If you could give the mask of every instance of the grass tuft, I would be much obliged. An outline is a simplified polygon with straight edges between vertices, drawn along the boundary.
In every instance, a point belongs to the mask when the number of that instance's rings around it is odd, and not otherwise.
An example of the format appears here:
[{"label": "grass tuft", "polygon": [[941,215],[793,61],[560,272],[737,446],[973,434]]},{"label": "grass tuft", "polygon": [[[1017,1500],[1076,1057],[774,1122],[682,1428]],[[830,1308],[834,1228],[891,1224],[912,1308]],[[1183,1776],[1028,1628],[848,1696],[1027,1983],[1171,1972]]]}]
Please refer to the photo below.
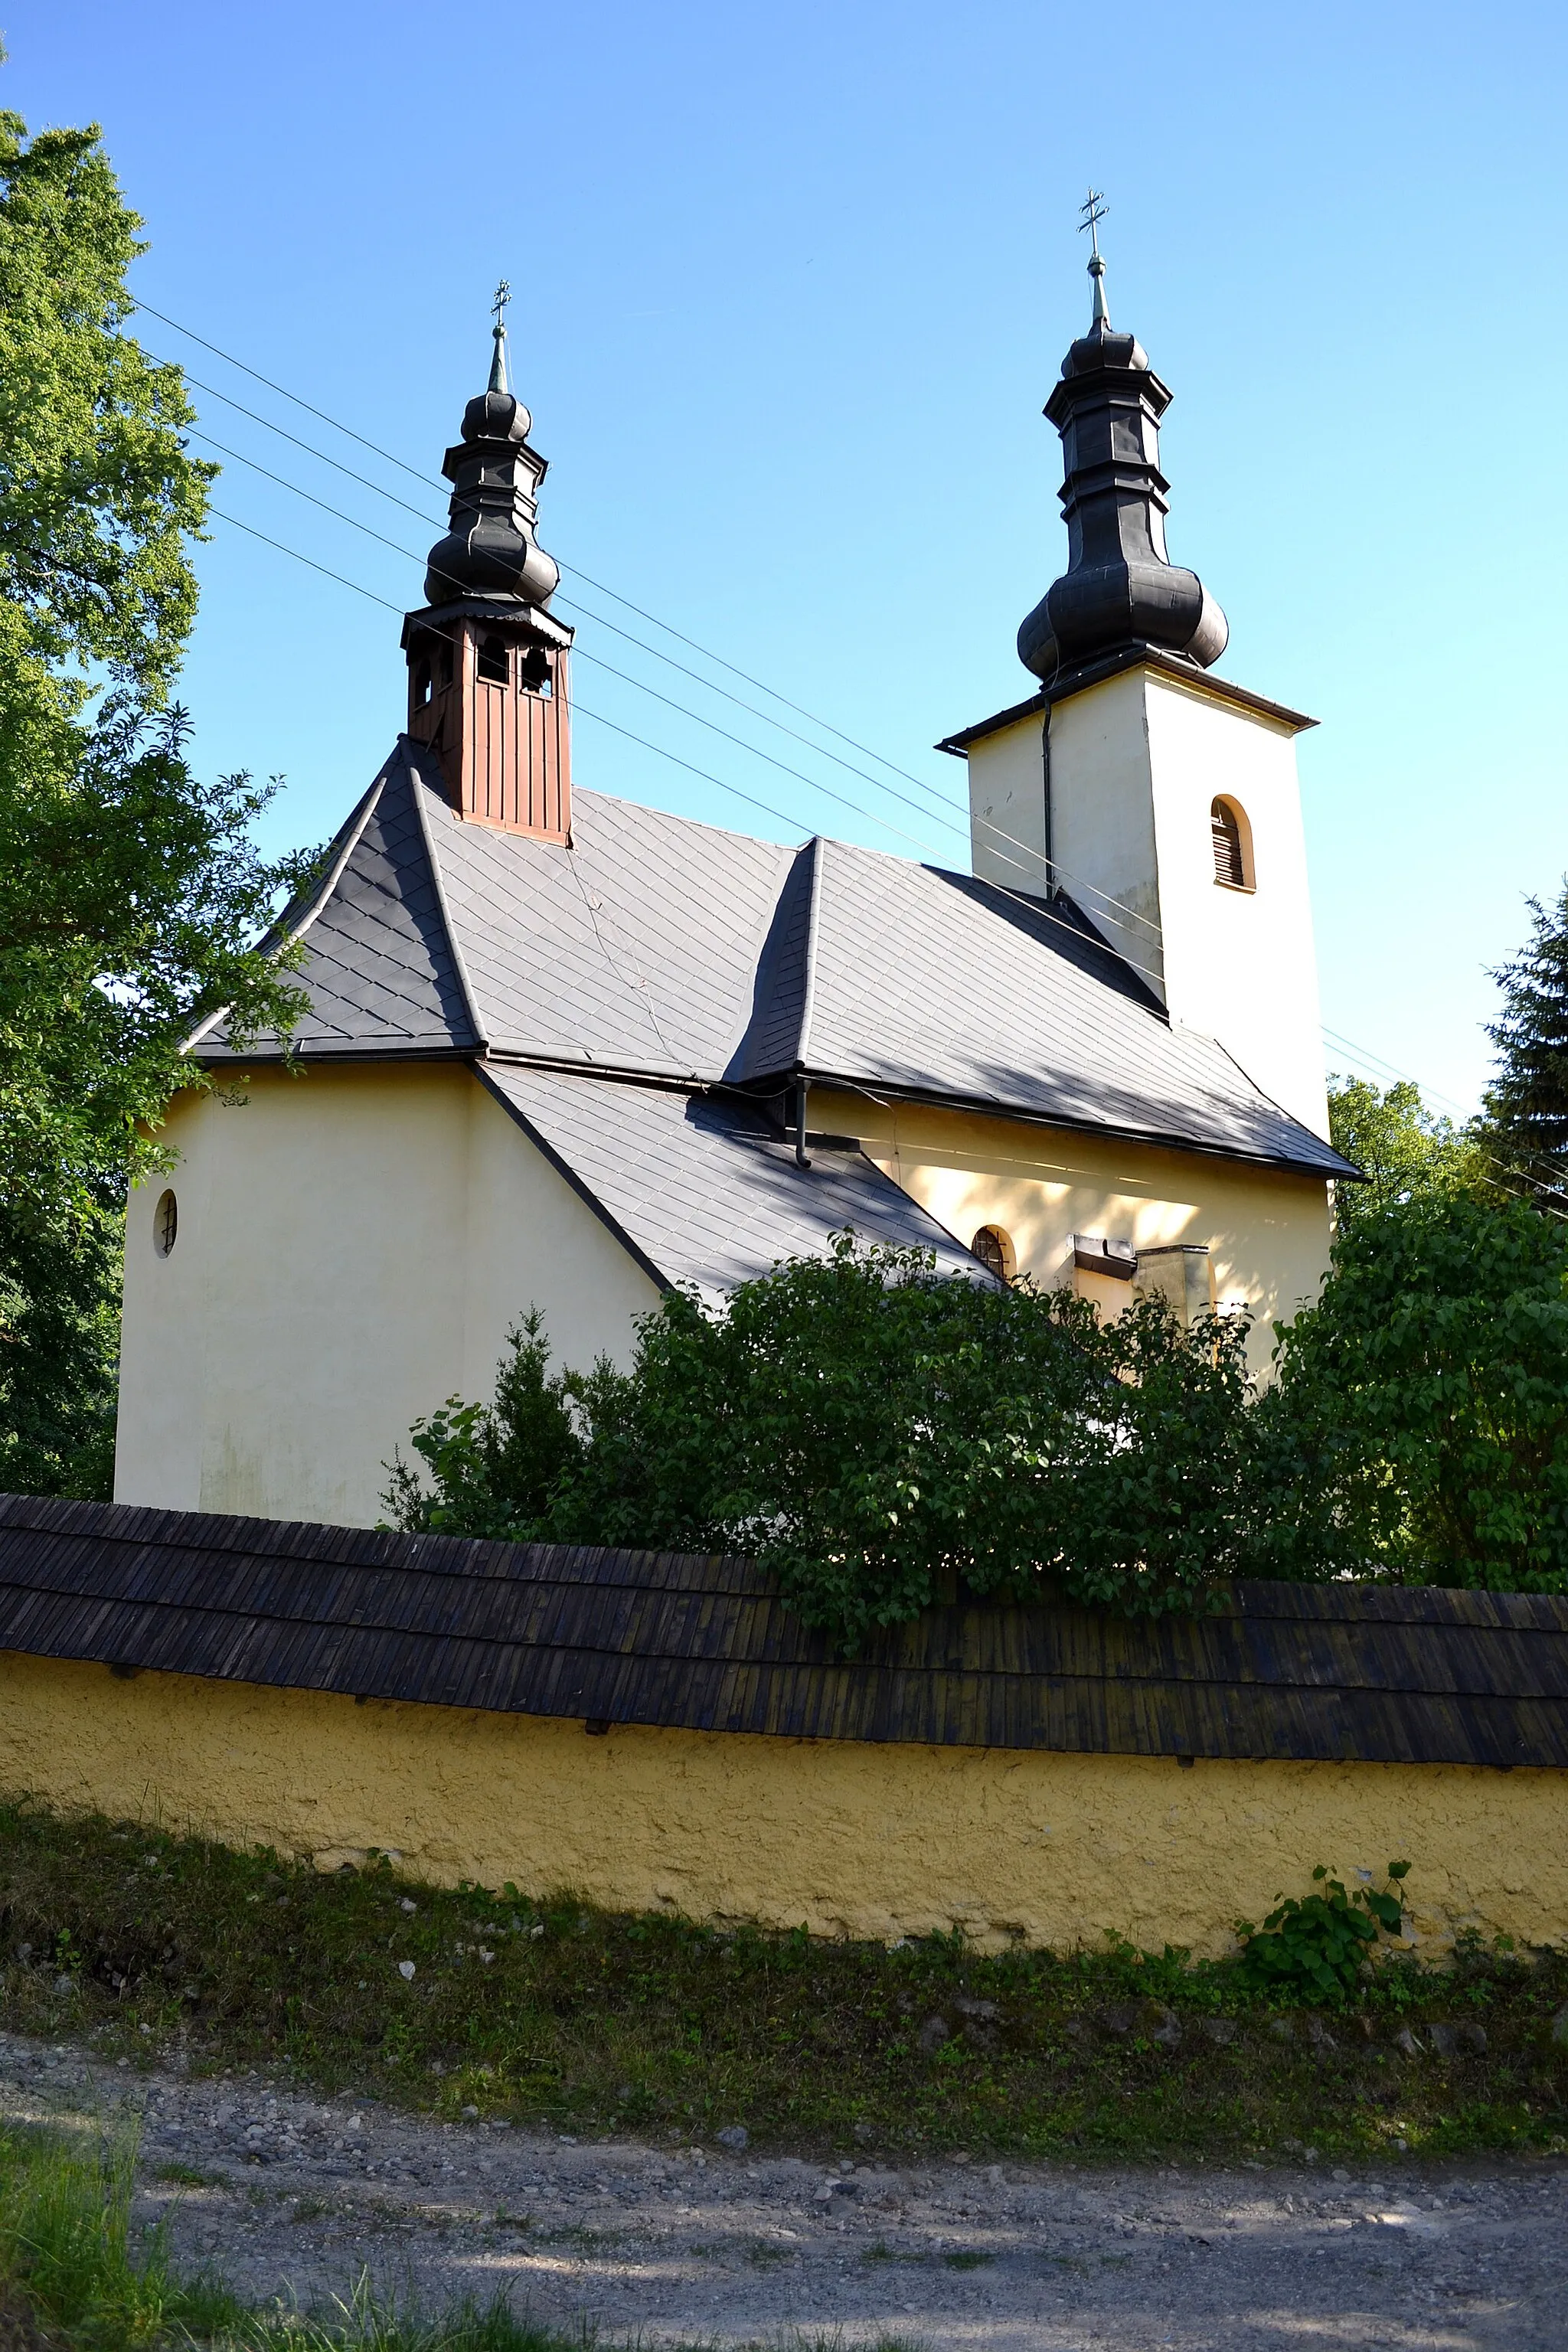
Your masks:
[{"label": "grass tuft", "polygon": [[[1442,1969],[1392,1953],[1343,2006],[1315,2016],[1249,1987],[1234,1963],[1193,1963],[1179,1950],[1150,1955],[1113,1939],[1098,1954],[977,1953],[956,1933],[881,1947],[598,1911],[575,1895],[437,1888],[401,1876],[384,1861],[325,1876],[268,1851],[244,1853],[165,1831],[16,1805],[0,1809],[0,2023],[26,2033],[84,2038],[141,2067],[177,2052],[194,2070],[275,2073],[326,2093],[374,2096],[441,2117],[536,2125],[584,2140],[605,2133],[709,2145],[721,2127],[743,2124],[757,2152],[781,2147],[896,2161],[962,2149],[990,2157],[1243,2158],[1309,2144],[1326,2158],[1543,2149],[1568,2138],[1568,2047],[1553,2039],[1551,2021],[1568,2001],[1568,1955],[1466,1946]],[[1466,2029],[1433,2042],[1434,2021]]]}]

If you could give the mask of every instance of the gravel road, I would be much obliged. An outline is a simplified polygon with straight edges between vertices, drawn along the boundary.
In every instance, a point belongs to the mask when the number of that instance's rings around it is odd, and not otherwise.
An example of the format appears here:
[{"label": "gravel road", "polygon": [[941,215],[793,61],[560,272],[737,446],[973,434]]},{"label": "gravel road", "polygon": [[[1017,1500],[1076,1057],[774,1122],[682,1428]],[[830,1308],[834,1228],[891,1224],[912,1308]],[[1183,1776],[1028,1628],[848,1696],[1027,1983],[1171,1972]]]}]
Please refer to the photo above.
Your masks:
[{"label": "gravel road", "polygon": [[78,2048],[0,2035],[0,2114],[86,2128],[122,2112],[141,2116],[142,2219],[168,2212],[180,2264],[213,2263],[247,2296],[312,2304],[346,2292],[363,2267],[383,2292],[429,2303],[504,2291],[541,2321],[595,2326],[608,2341],[778,2346],[826,2330],[848,2347],[886,2338],[948,2352],[1336,2352],[1373,2346],[1436,2352],[1563,2352],[1568,2346],[1568,2161],[1360,2168],[1139,2168],[946,2162],[828,2165],[718,2147],[559,2138],[468,2119],[452,2125],[411,2118],[368,2099],[319,2101],[252,2074],[193,2079],[110,2065]]}]

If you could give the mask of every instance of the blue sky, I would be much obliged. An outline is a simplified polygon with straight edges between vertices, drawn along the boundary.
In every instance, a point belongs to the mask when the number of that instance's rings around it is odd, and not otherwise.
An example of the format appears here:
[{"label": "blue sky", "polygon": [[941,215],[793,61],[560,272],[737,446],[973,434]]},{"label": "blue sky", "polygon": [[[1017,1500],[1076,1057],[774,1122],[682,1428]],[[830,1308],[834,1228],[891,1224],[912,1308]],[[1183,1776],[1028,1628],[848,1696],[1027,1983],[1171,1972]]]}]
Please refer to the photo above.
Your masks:
[{"label": "blue sky", "polygon": [[[1564,348],[1564,14],[1544,6],[1110,9],[1000,5],[580,5],[554,13],[379,5],[23,0],[7,14],[3,100],[37,125],[96,119],[152,242],[132,282],[142,298],[426,475],[416,481],[145,315],[147,346],[375,483],[361,486],[202,392],[203,431],[396,542],[389,548],[229,459],[217,506],[402,609],[419,602],[422,556],[443,513],[438,460],[487,365],[489,289],[511,280],[514,370],[550,465],[540,535],[549,550],[956,801],[964,776],[931,744],[1029,689],[1012,646],[1017,623],[1062,566],[1058,443],[1038,413],[1089,300],[1075,215],[1088,181],[1107,190],[1110,306],[1176,393],[1164,435],[1173,556],[1200,571],[1231,617],[1224,674],[1322,719],[1300,750],[1325,1013],[1337,1066],[1373,1056],[1465,1108],[1485,1082],[1492,965],[1522,939],[1527,893],[1555,894],[1568,862],[1562,713],[1568,491],[1557,446]],[[216,521],[184,688],[205,765],[286,775],[271,838],[319,839],[341,820],[387,750],[404,708],[397,614]],[[783,813],[775,819],[585,717],[575,730],[579,781],[782,839],[817,830],[961,864],[966,848],[929,795],[769,703],[763,706],[919,803],[918,814],[575,613],[580,646],[815,778],[788,776],[584,659],[575,676],[581,704]],[[568,593],[751,701],[754,691],[570,577]]]}]

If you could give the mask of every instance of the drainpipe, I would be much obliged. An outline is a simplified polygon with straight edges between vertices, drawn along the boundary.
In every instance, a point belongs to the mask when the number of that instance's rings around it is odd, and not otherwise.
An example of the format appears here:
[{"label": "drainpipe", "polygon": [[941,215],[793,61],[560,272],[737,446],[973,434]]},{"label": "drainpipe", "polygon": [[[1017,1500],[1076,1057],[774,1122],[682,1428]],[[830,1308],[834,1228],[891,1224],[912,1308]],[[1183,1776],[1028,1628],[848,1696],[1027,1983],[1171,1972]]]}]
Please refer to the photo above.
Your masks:
[{"label": "drainpipe", "polygon": [[795,1155],[797,1165],[804,1169],[809,1169],[813,1163],[805,1147],[807,1106],[810,1082],[802,1076],[797,1079],[795,1089]]}]

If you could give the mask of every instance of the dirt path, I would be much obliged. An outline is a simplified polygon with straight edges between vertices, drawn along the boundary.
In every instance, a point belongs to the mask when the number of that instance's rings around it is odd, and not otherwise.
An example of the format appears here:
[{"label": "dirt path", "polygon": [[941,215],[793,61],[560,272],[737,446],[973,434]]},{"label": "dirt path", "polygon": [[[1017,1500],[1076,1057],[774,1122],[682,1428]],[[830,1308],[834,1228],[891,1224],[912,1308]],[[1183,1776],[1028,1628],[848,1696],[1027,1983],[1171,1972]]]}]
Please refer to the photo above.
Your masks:
[{"label": "dirt path", "polygon": [[[1568,2163],[1399,2168],[1395,2170],[1128,2169],[952,2162],[830,2168],[721,2147],[559,2139],[472,2121],[447,2126],[405,2117],[371,2100],[315,2102],[252,2074],[196,2080],[107,2066],[76,2048],[0,2035],[0,2113],[85,2126],[125,2109],[142,2117],[143,2218],[172,2209],[173,2242],[182,2265],[211,2262],[248,2297],[314,2301],[346,2292],[363,2264],[382,2290],[427,2301],[505,2291],[540,2319],[656,2345],[698,2338],[713,2347],[787,2342],[796,2332],[841,2331],[846,2347],[886,2336],[955,2352],[1323,2352],[1373,2346],[1448,2352],[1562,2352],[1568,2344]],[[171,2183],[174,2167],[202,2180]]]}]

